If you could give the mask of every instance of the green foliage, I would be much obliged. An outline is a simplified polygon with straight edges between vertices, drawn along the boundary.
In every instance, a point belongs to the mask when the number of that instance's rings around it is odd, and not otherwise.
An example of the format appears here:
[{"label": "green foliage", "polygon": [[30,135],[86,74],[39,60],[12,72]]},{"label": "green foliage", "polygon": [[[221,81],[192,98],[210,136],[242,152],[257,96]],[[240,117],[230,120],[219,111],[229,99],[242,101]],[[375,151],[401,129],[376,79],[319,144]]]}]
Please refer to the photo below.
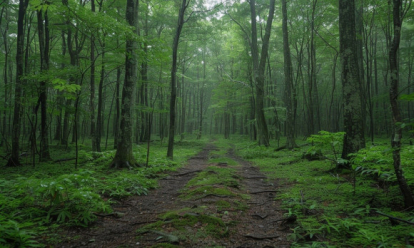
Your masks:
[{"label": "green foliage", "polygon": [[[73,160],[65,160],[74,155],[74,148],[71,144],[67,149],[57,147],[51,150],[55,159],[62,160],[58,163],[39,163],[36,168],[26,166],[11,168],[3,168],[3,173],[0,177],[0,247],[34,247],[41,246],[34,240],[40,234],[47,236],[50,242],[62,241],[51,237],[50,229],[56,225],[87,226],[97,219],[95,213],[108,213],[112,211],[110,204],[122,198],[133,195],[147,194],[148,190],[157,186],[157,179],[164,176],[167,171],[175,170],[184,164],[187,159],[197,153],[202,145],[203,140],[196,142],[189,142],[176,146],[177,155],[175,161],[167,160],[165,156],[165,147],[155,145],[151,146],[151,155],[148,167],[141,167],[130,170],[108,170],[108,164],[113,158],[115,151],[93,152],[89,151],[90,144],[80,144],[79,157],[80,170],[74,170]],[[140,164],[144,164],[146,151],[143,147],[137,146],[134,149],[135,154],[139,159]]]},{"label": "green foliage", "polygon": [[265,158],[277,158],[278,156],[274,149],[262,146],[257,146],[257,144],[255,143],[251,143],[246,146],[246,147],[241,150],[240,149],[239,155],[245,159]]},{"label": "green foliage", "polygon": [[185,233],[184,239],[189,239],[188,228],[194,227],[196,225],[203,226],[202,230],[205,234],[203,235],[212,235],[213,237],[220,238],[227,237],[229,233],[226,224],[219,218],[212,215],[205,214],[203,213],[206,209],[205,205],[200,207],[190,209],[186,208],[172,211],[170,211],[160,216],[161,221],[147,225],[139,229],[137,233],[143,233],[147,232],[151,230],[161,230],[167,225],[175,229],[172,233],[177,234],[184,232]]},{"label": "green foliage", "polygon": [[210,166],[209,168],[199,173],[193,178],[188,182],[187,186],[190,187],[194,186],[211,185],[223,185],[228,187],[239,188],[239,177],[236,173],[236,170],[231,168],[225,168]]},{"label": "green foliage", "polygon": [[308,154],[315,154],[321,151],[326,151],[330,153],[332,157],[331,158],[335,160],[338,163],[344,163],[345,161],[338,156],[339,154],[342,150],[343,140],[345,133],[343,132],[332,133],[325,131],[319,131],[317,135],[311,135],[308,139],[307,137],[307,141],[312,143],[312,145],[307,151]]},{"label": "green foliage", "polygon": [[35,235],[29,228],[34,224],[29,222],[22,224],[12,220],[4,218],[4,216],[0,215],[0,243],[1,247],[11,247],[9,248],[18,247],[45,247],[34,240]]},{"label": "green foliage", "polygon": [[[288,215],[297,215],[297,221],[290,227],[293,232],[289,237],[293,242],[292,247],[405,247],[406,239],[413,243],[414,238],[411,234],[411,226],[403,223],[393,226],[387,217],[375,214],[376,210],[407,220],[412,219],[412,211],[399,211],[403,205],[403,201],[398,185],[392,177],[386,176],[393,173],[392,162],[392,154],[388,145],[378,146],[367,148],[354,155],[353,162],[354,169],[360,167],[360,171],[365,171],[356,182],[353,171],[343,171],[339,174],[331,172],[331,165],[329,161],[315,161],[299,160],[303,152],[299,149],[292,151],[281,151],[277,152],[278,159],[258,156],[251,159],[270,179],[282,179],[281,185],[289,186],[281,188],[282,192],[277,197],[283,201],[283,205]],[[412,166],[414,146],[403,146],[401,153],[403,170],[409,184],[414,186]],[[330,134],[323,134],[324,137],[317,136],[317,141],[321,141],[325,154],[334,145]],[[251,149],[244,143],[236,143],[238,154],[245,154],[246,149]],[[389,180],[386,185],[382,183],[384,179]]]}]

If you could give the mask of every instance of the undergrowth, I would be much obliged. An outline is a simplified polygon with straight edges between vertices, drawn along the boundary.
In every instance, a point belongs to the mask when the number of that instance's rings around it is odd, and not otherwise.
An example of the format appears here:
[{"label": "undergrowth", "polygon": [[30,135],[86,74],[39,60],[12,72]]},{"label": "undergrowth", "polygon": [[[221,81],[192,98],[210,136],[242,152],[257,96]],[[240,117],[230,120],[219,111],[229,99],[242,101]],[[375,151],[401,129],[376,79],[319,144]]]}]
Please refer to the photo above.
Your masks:
[{"label": "undergrowth", "polygon": [[[291,228],[290,238],[293,242],[293,247],[413,247],[414,241],[414,233],[412,225],[395,221],[391,222],[389,218],[378,214],[377,212],[385,213],[414,223],[414,209],[404,209],[403,200],[395,176],[392,164],[392,152],[387,141],[380,140],[377,144],[366,148],[355,154],[351,162],[352,168],[339,170],[336,165],[340,162],[340,153],[342,144],[341,135],[324,132],[308,140],[309,145],[291,150],[275,151],[275,147],[258,147],[256,143],[240,139],[236,142],[232,140],[236,147],[238,155],[253,162],[271,179],[279,178],[283,180],[281,193],[277,196],[283,203],[287,216],[296,215],[298,221]],[[402,166],[408,184],[414,189],[413,153],[414,146],[404,145],[401,152]],[[305,153],[318,150],[324,155],[320,160],[310,161],[302,158]],[[299,144],[304,141],[296,139]],[[310,146],[314,140],[314,147]]]},{"label": "undergrowth", "polygon": [[[57,228],[61,225],[70,226],[88,226],[97,219],[95,213],[108,213],[112,211],[111,204],[122,198],[132,195],[148,194],[148,190],[157,186],[157,180],[165,175],[169,171],[176,170],[185,163],[188,158],[196,154],[206,141],[186,141],[175,146],[175,152],[174,161],[166,159],[166,147],[158,144],[151,144],[149,167],[142,166],[129,170],[112,170],[108,167],[115,153],[115,149],[102,152],[91,152],[86,145],[80,145],[79,158],[79,170],[74,169],[74,150],[72,145],[67,148],[52,147],[51,152],[56,161],[47,163],[39,163],[34,167],[28,165],[12,168],[2,167],[3,172],[0,176],[0,247],[44,247],[46,243],[52,244],[58,242]],[[140,165],[144,165],[146,161],[146,145],[134,145],[134,155]]]}]

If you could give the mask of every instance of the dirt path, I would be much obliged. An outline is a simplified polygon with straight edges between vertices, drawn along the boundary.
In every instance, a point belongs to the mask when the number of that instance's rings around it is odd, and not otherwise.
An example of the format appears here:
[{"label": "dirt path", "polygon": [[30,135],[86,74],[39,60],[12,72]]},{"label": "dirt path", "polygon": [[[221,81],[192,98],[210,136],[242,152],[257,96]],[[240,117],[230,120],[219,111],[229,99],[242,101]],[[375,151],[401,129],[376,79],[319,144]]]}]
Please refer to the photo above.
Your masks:
[{"label": "dirt path", "polygon": [[[265,181],[267,177],[249,163],[240,159],[231,152],[225,155],[237,162],[239,166],[230,166],[225,163],[213,164],[208,164],[209,152],[216,149],[213,145],[209,144],[198,154],[189,160],[185,167],[161,180],[158,189],[150,191],[149,195],[130,197],[123,202],[113,207],[115,212],[125,213],[121,218],[112,216],[102,217],[90,228],[79,228],[68,230],[66,243],[59,244],[57,247],[188,247],[289,247],[286,229],[279,226],[283,213],[279,206],[279,202],[274,200],[278,187],[277,182],[270,183]],[[186,187],[187,183],[193,178],[202,173],[213,178],[220,175],[221,171],[225,173],[235,171],[232,175],[223,179],[227,184],[220,184]],[[166,243],[175,244],[170,246]]]}]

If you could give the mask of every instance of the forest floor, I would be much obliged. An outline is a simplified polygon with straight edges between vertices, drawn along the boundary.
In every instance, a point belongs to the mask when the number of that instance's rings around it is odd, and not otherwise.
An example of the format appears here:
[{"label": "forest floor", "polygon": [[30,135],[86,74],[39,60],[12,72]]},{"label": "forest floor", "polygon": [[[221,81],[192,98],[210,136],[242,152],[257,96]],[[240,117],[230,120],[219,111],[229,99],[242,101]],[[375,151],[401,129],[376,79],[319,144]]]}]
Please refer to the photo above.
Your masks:
[{"label": "forest floor", "polygon": [[[281,248],[290,246],[287,236],[290,232],[288,221],[284,221],[284,212],[280,206],[280,200],[275,200],[275,196],[283,185],[279,185],[278,181],[268,181],[266,176],[250,163],[236,156],[231,149],[227,151],[220,151],[212,144],[208,144],[201,152],[189,159],[187,164],[177,171],[160,180],[158,189],[149,191],[147,195],[129,197],[119,202],[113,206],[114,213],[110,215],[101,215],[91,227],[85,228],[75,227],[65,230],[61,235],[63,241],[56,247],[212,247],[277,247]],[[213,157],[217,156],[214,163],[210,162]],[[219,153],[223,155],[213,155]]]}]

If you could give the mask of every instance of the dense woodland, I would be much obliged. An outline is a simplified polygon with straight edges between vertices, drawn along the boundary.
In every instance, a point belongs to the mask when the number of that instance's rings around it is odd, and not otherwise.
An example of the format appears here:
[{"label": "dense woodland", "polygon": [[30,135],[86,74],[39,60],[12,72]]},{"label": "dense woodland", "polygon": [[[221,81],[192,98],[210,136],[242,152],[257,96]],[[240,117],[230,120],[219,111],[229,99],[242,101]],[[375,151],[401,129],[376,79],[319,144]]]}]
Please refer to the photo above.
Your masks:
[{"label": "dense woodland", "polygon": [[309,137],[323,130],[332,133],[345,132],[341,154],[334,158],[338,168],[350,168],[349,163],[360,149],[374,145],[385,138],[392,153],[394,172],[406,207],[414,207],[413,182],[404,178],[400,155],[401,146],[412,145],[413,138],[414,98],[413,72],[414,66],[414,7],[411,0],[269,0],[228,0],[224,1],[190,0],[171,1],[162,0],[0,0],[0,51],[0,96],[0,143],[5,167],[28,166],[26,157],[30,157],[29,164],[34,167],[39,163],[56,160],[51,150],[59,148],[62,153],[74,144],[76,150],[74,163],[77,168],[79,153],[84,149],[94,152],[117,150],[109,166],[116,168],[130,168],[143,165],[133,156],[133,144],[149,144],[154,141],[169,145],[165,157],[174,159],[174,144],[190,137],[196,139],[218,135],[227,139],[242,135],[261,146],[292,150]]},{"label": "dense woodland", "polygon": [[[92,139],[92,151],[115,146],[107,143],[108,137],[118,139],[119,135],[123,99],[128,99],[131,115],[131,142],[146,142],[152,134],[162,140],[173,131],[182,140],[186,134],[221,134],[227,138],[234,134],[248,135],[261,144],[268,145],[270,140],[279,140],[281,136],[307,137],[321,130],[336,132],[344,130],[344,116],[347,112],[344,80],[350,79],[341,79],[339,7],[346,10],[348,3],[341,7],[337,1],[303,1],[259,2],[229,1],[217,5],[194,1],[180,3],[172,1],[134,1],[134,20],[125,20],[126,1],[5,1],[1,3],[2,56],[2,76],[1,93],[4,99],[1,114],[1,144],[10,152],[15,145],[21,150],[36,151],[41,161],[50,159],[49,146],[57,144],[64,146],[79,140]],[[351,95],[359,95],[363,129],[366,139],[373,143],[378,135],[390,137],[394,130],[389,96],[393,70],[398,70],[398,102],[402,123],[410,123],[413,114],[410,96],[412,92],[413,44],[413,17],[410,1],[402,1],[399,8],[400,24],[393,23],[393,3],[380,1],[355,1],[355,26],[343,19],[344,27],[354,26],[354,34],[345,34],[344,44],[350,42],[357,64],[351,66],[350,72],[358,67],[358,83],[350,89]],[[395,25],[400,25],[397,68],[393,68],[389,58],[395,41]],[[133,81],[131,97],[123,95],[129,75]],[[134,72],[129,73],[125,59],[134,61]],[[20,164],[14,152],[11,165]],[[175,113],[174,120],[168,113]]]}]

